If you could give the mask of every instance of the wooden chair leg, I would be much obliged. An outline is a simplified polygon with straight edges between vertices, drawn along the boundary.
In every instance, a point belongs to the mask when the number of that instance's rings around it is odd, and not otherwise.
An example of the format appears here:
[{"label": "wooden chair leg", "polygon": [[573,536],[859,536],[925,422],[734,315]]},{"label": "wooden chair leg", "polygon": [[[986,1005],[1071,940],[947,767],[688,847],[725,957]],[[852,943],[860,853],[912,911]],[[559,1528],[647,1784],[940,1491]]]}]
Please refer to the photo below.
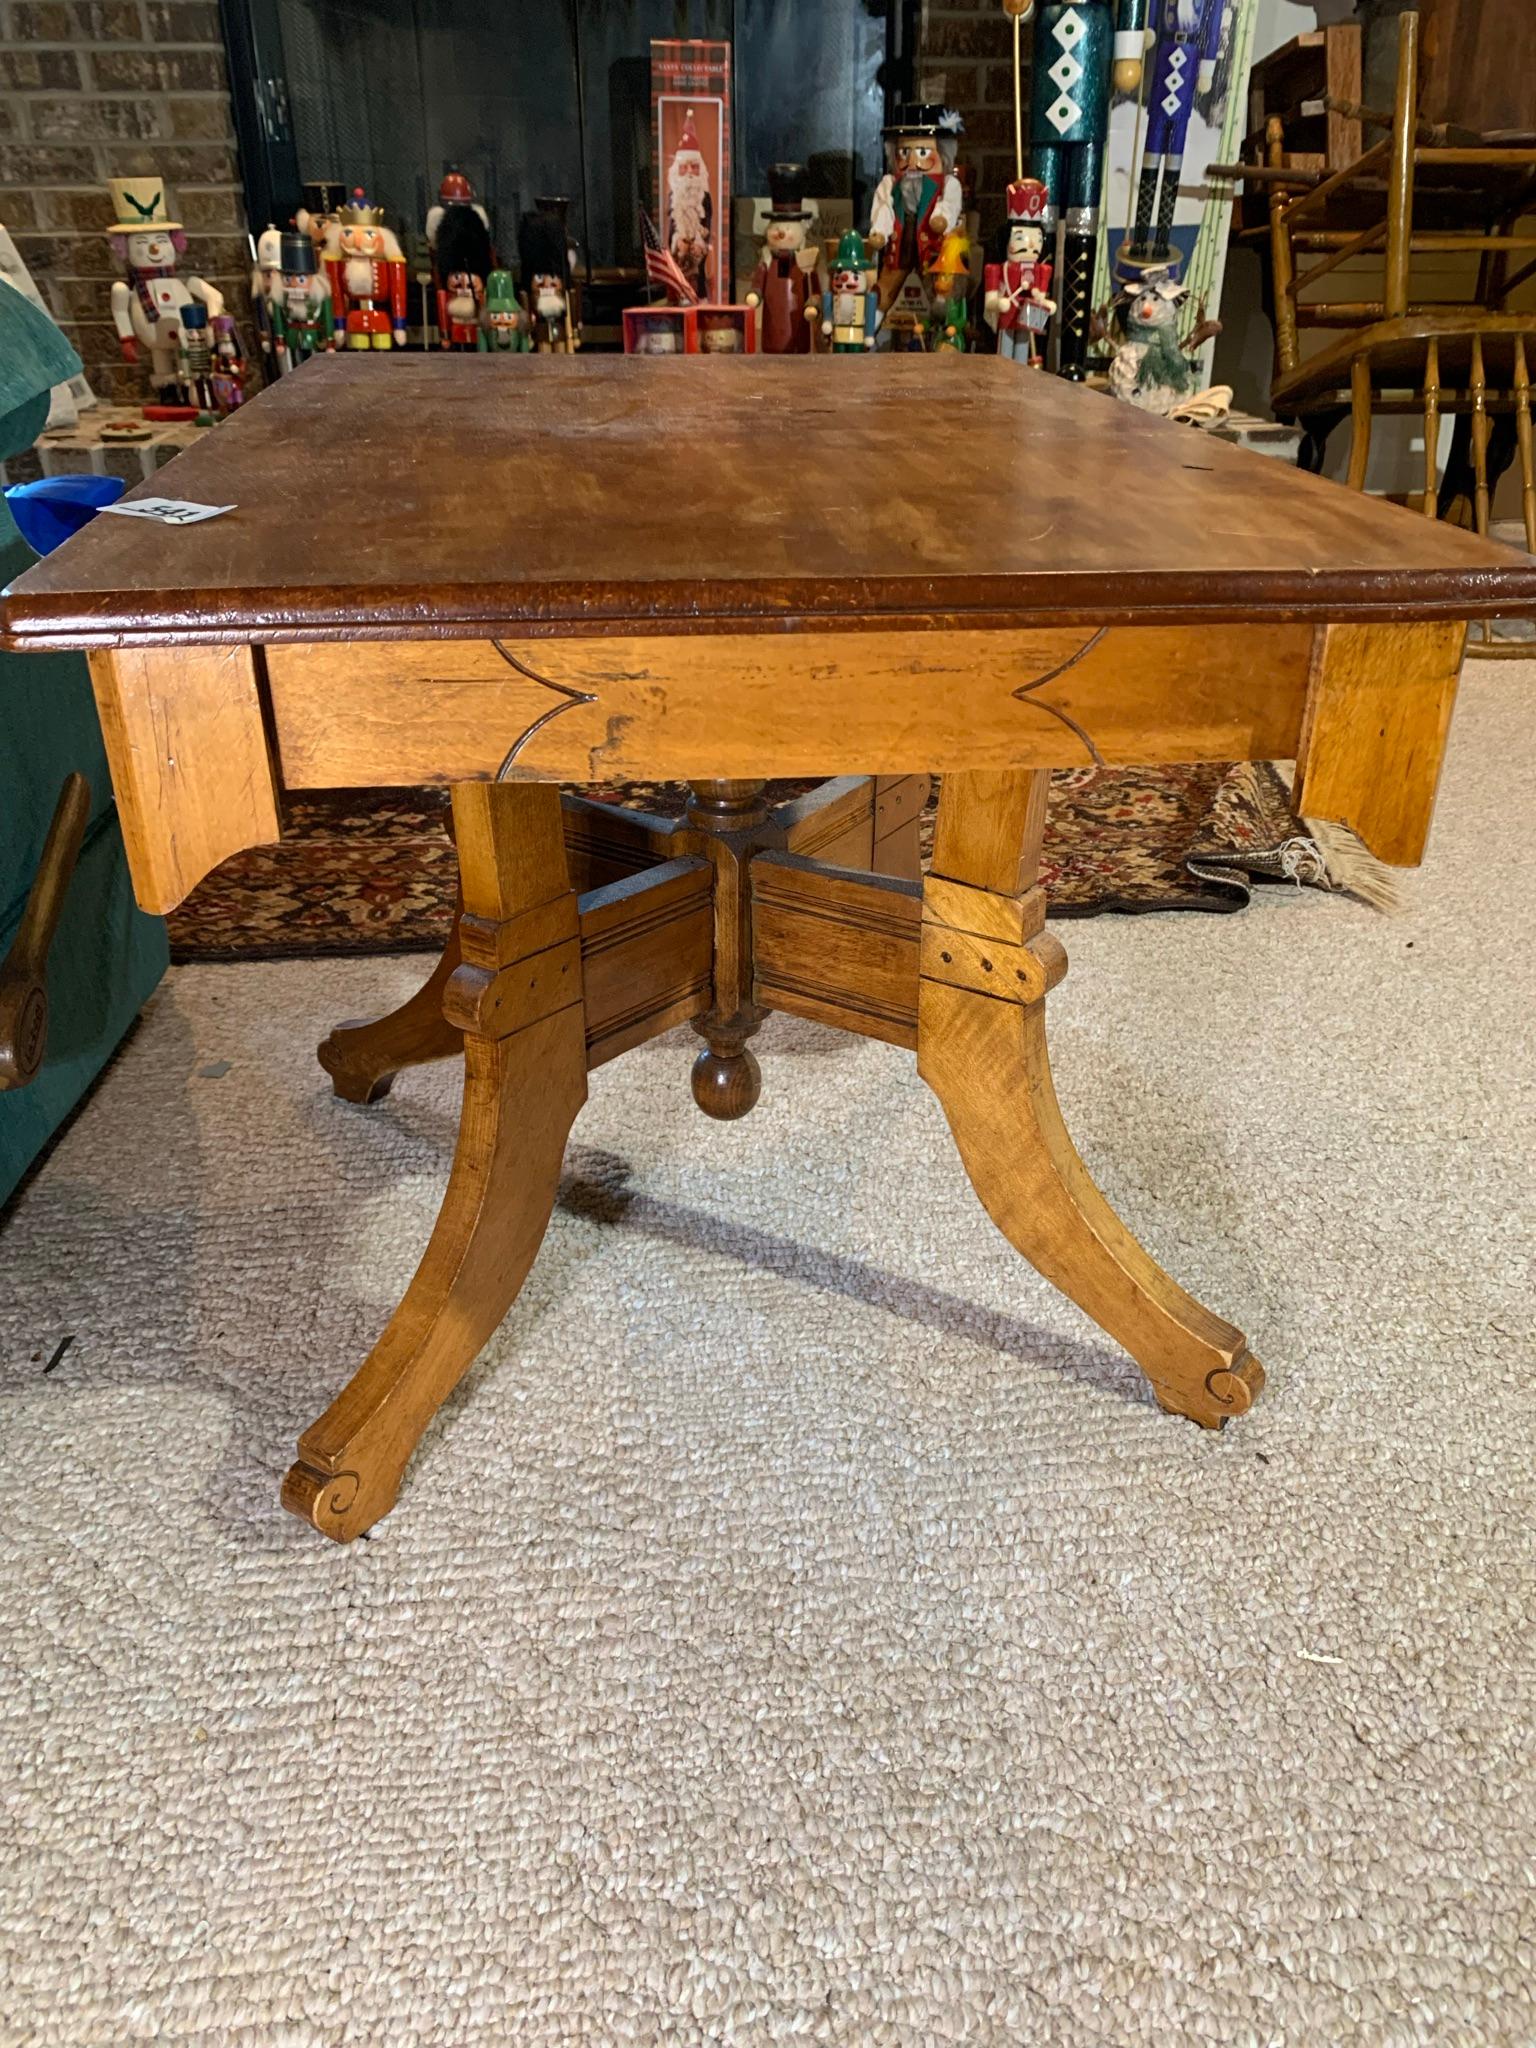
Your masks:
[{"label": "wooden chair leg", "polygon": [[1471,345],[1470,393],[1471,397],[1471,438],[1474,482],[1474,512],[1476,531],[1485,537],[1489,531],[1490,505],[1488,461],[1489,419],[1487,409],[1484,355],[1481,335],[1473,333]]},{"label": "wooden chair leg", "polygon": [[1514,356],[1514,383],[1516,403],[1515,423],[1520,465],[1522,493],[1522,512],[1527,549],[1536,555],[1536,463],[1533,459],[1533,438],[1530,378],[1524,337],[1516,337]]},{"label": "wooden chair leg", "polygon": [[1423,394],[1425,486],[1422,512],[1432,520],[1438,516],[1438,455],[1441,396],[1438,341],[1431,337],[1427,344]]},{"label": "wooden chair leg", "polygon": [[283,1489],[283,1504],[335,1541],[350,1541],[390,1510],[406,1465],[429,1420],[505,1315],[531,1266],[551,1215],[569,1128],[586,1095],[585,1027],[576,903],[566,875],[557,792],[534,785],[464,784],[453,794],[466,916],[461,932],[467,958],[449,981],[446,999],[464,1033],[466,1080],[457,1151],[440,1214],[419,1269],[373,1352],[327,1412],[304,1433]]},{"label": "wooden chair leg", "polygon": [[1348,489],[1364,492],[1371,443],[1372,421],[1372,388],[1369,356],[1355,357],[1351,365],[1351,446],[1347,481]]},{"label": "wooden chair leg", "polygon": [[1265,1378],[1242,1333],[1191,1298],[1150,1257],[1097,1189],[1066,1131],[1052,1084],[1046,1046],[1044,997],[1065,969],[1065,955],[1043,927],[1043,897],[1034,885],[1045,797],[1043,771],[945,776],[932,871],[925,887],[918,1017],[918,1070],[939,1097],[974,1189],[1008,1240],[1135,1357],[1162,1406],[1212,1428],[1249,1409]]},{"label": "wooden chair leg", "polygon": [[374,1104],[387,1096],[397,1073],[411,1066],[461,1054],[464,1034],[444,1017],[442,1006],[447,985],[461,963],[460,922],[463,899],[459,899],[446,946],[427,981],[402,1006],[376,1019],[338,1024],[318,1048],[317,1058],[332,1080],[337,1097],[359,1104]]}]

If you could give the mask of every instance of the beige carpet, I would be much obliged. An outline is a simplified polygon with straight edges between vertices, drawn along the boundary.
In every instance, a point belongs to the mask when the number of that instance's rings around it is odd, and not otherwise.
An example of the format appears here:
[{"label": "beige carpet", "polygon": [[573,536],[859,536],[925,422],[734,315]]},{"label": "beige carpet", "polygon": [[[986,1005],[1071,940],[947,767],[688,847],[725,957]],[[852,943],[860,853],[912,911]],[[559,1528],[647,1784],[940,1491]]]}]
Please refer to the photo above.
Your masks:
[{"label": "beige carpet", "polygon": [[1160,1414],[1123,1358],[1012,1255],[975,1206],[909,1057],[780,1022],[763,1035],[764,1105],[740,1126],[712,1127],[689,1104],[686,1042],[667,1041],[599,1073],[572,1152],[567,1194],[526,1294],[424,1448],[399,1509],[370,1542],[333,1550],[276,1508],[293,1438],[361,1356],[429,1229],[455,1112],[449,1072],[412,1077],[372,1113],[334,1104],[310,1050],[329,1022],[410,988],[410,960],[183,969],[0,1237],[5,1469],[0,1568],[8,1664],[0,1711],[0,2041],[199,2043],[211,2048],[428,2048],[450,2043],[1111,2044],[1493,2048],[1536,2041],[1535,1378],[1530,1335],[1536,1118],[1536,667],[1470,670],[1430,861],[1399,920],[1312,894],[1267,892],[1244,920],[1112,919],[1069,931],[1075,967],[1052,1004],[1061,1091],[1085,1152],[1128,1217],[1183,1279],[1248,1330],[1272,1377],[1259,1409],[1217,1438]]}]

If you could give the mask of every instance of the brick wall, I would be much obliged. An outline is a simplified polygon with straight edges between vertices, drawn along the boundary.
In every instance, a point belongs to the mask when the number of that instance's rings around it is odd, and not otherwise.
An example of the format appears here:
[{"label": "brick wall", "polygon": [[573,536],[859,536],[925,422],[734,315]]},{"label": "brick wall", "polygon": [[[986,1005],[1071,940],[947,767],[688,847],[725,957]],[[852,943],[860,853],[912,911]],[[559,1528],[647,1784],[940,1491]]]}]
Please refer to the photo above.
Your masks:
[{"label": "brick wall", "polygon": [[[998,0],[925,0],[918,63],[918,98],[941,101],[960,110],[967,130],[960,154],[976,169],[978,202],[985,234],[1003,219],[1005,187],[1015,172],[1012,53],[1012,23]],[[1023,34],[1026,150],[1031,26],[1027,21]]]},{"label": "brick wall", "polygon": [[190,239],[180,272],[200,274],[223,290],[250,349],[248,255],[218,0],[0,0],[0,215],[103,400],[134,401],[150,396],[144,372],[123,364],[110,318],[109,289],[116,270],[104,230],[113,217],[106,188],[107,177],[156,173],[165,180]]}]

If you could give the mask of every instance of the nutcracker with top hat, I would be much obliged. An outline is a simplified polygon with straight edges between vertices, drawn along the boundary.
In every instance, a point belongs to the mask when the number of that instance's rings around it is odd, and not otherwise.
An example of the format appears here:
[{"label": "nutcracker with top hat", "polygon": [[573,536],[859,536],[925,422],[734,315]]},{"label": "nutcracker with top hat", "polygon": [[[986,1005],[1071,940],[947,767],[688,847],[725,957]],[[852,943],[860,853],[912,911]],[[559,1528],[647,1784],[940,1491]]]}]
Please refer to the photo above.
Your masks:
[{"label": "nutcracker with top hat", "polygon": [[1036,178],[1014,180],[1007,188],[1008,217],[1001,239],[983,273],[984,317],[996,333],[998,354],[1036,366],[1040,360],[1037,350],[1056,304],[1048,295],[1053,266],[1043,258],[1046,191]]},{"label": "nutcracker with top hat", "polygon": [[957,229],[946,236],[930,270],[932,299],[927,322],[926,339],[929,352],[966,352],[969,345],[969,312],[968,295],[971,285],[968,263],[970,245],[965,234]]},{"label": "nutcracker with top hat", "polygon": [[487,213],[476,200],[468,178],[451,168],[441,182],[438,203],[429,211],[426,222],[426,238],[432,262],[438,335],[441,347],[464,350],[477,348],[481,330],[480,313],[485,301],[487,279],[495,263]]},{"label": "nutcracker with top hat", "polygon": [[328,282],[317,262],[313,240],[307,231],[294,227],[281,236],[281,270],[270,310],[277,365],[281,374],[293,369],[316,353],[333,351],[336,342]]},{"label": "nutcracker with top hat", "polygon": [[405,347],[407,303],[406,264],[395,233],[385,225],[384,209],[369,204],[360,187],[337,215],[336,254],[326,260],[337,344],[358,352]]},{"label": "nutcracker with top hat", "polygon": [[158,395],[175,402],[184,347],[182,308],[196,303],[208,318],[224,312],[223,294],[199,276],[177,277],[175,259],[185,251],[186,237],[181,222],[171,218],[162,179],[148,176],[109,180],[115,219],[107,230],[113,255],[125,266],[126,278],[113,282],[110,298],[112,319],[125,361],[137,365],[141,349],[148,351],[152,379]]},{"label": "nutcracker with top hat", "polygon": [[763,249],[746,296],[746,305],[759,307],[759,347],[764,353],[810,353],[813,329],[822,292],[819,274],[820,251],[808,234],[812,216],[803,201],[804,165],[779,163],[769,168],[770,206]]},{"label": "nutcracker with top hat", "polygon": [[873,348],[878,321],[878,298],[865,241],[857,229],[849,229],[841,237],[832,260],[829,287],[822,295],[822,334],[831,344],[833,353],[862,353]]},{"label": "nutcracker with top hat", "polygon": [[478,352],[528,353],[531,349],[530,320],[516,295],[511,274],[498,268],[488,275],[477,344]]},{"label": "nutcracker with top hat", "polygon": [[909,334],[925,323],[930,298],[925,279],[941,249],[945,235],[962,225],[963,196],[954,170],[964,123],[957,112],[932,103],[901,105],[884,133],[888,172],[876,188],[871,212],[871,240],[879,239],[878,298],[882,333],[896,331],[895,312],[903,316],[900,324]]},{"label": "nutcracker with top hat", "polygon": [[523,214],[519,227],[519,257],[523,274],[533,349],[540,353],[574,353],[580,340],[570,309],[567,238],[558,220],[552,215],[535,211]]},{"label": "nutcracker with top hat", "polygon": [[1142,81],[1146,43],[1153,43],[1153,80],[1138,187],[1135,226],[1131,240],[1117,252],[1121,264],[1163,270],[1172,255],[1172,230],[1185,145],[1196,96],[1210,94],[1220,49],[1227,0],[1121,0],[1120,33],[1116,39],[1116,85],[1135,91]]},{"label": "nutcracker with top hat", "polygon": [[[1116,91],[1135,88],[1123,59],[1131,44],[1116,23],[1142,0],[1040,0],[1035,12],[1031,82],[1030,169],[1047,190],[1043,227],[1052,242],[1059,219],[1063,230],[1060,373],[1078,382],[1086,376],[1092,308],[1092,290],[1112,77]],[[1139,53],[1140,31],[1132,38]]]}]

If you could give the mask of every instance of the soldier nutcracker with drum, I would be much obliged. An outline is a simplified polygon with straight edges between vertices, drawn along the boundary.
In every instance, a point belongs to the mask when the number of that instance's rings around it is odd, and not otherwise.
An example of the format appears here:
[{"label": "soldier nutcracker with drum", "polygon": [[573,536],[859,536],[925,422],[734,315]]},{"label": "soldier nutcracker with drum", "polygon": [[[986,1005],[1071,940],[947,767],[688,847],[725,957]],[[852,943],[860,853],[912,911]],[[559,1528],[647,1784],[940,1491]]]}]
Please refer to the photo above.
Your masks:
[{"label": "soldier nutcracker with drum", "polygon": [[998,354],[1036,366],[1040,359],[1036,348],[1057,305],[1048,295],[1053,267],[1043,256],[1047,194],[1039,179],[1025,178],[1013,181],[1007,188],[1008,217],[1002,245],[984,270],[984,317],[996,333]]}]

